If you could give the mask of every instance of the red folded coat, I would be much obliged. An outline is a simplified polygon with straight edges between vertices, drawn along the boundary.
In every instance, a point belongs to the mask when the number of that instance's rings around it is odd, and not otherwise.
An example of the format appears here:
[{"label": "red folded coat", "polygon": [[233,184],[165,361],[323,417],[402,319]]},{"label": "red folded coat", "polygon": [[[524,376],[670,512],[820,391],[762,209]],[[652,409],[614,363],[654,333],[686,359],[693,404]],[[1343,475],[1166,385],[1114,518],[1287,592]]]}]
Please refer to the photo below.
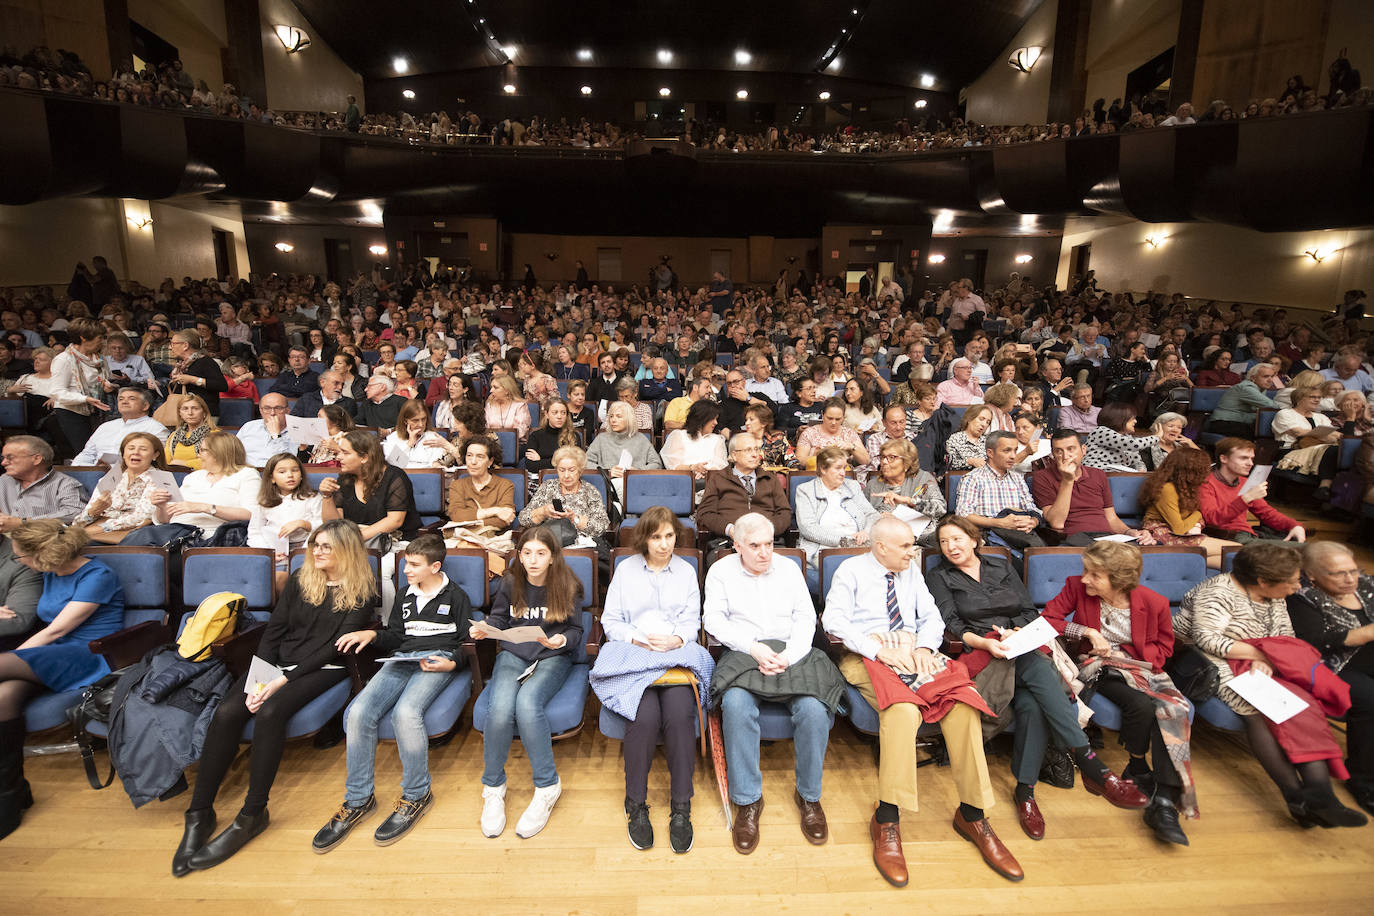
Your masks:
[{"label": "red folded coat", "polygon": [[865,658],[865,666],[871,680],[880,711],[900,702],[914,703],[920,709],[923,721],[927,723],[937,723],[957,703],[962,702],[989,716],[995,715],[977,691],[966,668],[961,662],[952,660],[926,683],[914,691],[886,664]]}]

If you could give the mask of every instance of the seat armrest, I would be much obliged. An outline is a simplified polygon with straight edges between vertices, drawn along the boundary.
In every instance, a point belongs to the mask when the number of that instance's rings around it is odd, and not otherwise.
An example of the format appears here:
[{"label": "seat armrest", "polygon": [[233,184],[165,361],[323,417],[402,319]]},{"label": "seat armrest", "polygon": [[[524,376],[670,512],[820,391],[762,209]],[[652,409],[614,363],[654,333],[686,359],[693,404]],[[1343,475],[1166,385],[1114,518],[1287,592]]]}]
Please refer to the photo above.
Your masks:
[{"label": "seat armrest", "polygon": [[91,653],[105,657],[112,670],[116,670],[138,661],[150,650],[168,641],[169,633],[167,626],[160,621],[146,621],[92,641],[88,643]]},{"label": "seat armrest", "polygon": [[265,632],[266,624],[261,624],[247,629],[217,641],[211,647],[212,657],[221,659],[235,676],[246,673],[251,665],[251,660],[256,651]]},{"label": "seat armrest", "polygon": [[590,632],[586,635],[586,653],[589,658],[595,658],[598,654],[600,645],[604,642],[605,638],[604,630],[599,619],[594,619],[593,625]]},{"label": "seat armrest", "polygon": [[343,653],[344,665],[349,674],[354,694],[360,692],[366,684],[377,672],[381,667],[376,660],[378,656],[375,642],[363,647],[359,652]]},{"label": "seat armrest", "polygon": [[460,648],[467,661],[468,668],[472,673],[472,692],[474,696],[480,692],[484,684],[484,680],[481,670],[476,641],[470,638],[463,641]]}]

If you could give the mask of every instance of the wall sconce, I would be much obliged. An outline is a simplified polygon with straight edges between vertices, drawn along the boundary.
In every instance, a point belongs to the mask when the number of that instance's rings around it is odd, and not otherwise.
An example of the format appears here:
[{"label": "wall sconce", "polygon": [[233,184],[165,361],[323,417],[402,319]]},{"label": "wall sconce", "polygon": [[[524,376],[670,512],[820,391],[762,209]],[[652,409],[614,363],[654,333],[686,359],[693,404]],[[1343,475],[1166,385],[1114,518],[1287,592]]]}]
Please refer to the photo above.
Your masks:
[{"label": "wall sconce", "polygon": [[294,246],[287,242],[277,242],[274,247],[279,251],[283,253],[288,253],[294,250]]},{"label": "wall sconce", "polygon": [[1014,259],[1015,263],[1020,264],[1025,264],[1033,261],[1033,256],[1029,254],[1018,254]]},{"label": "wall sconce", "polygon": [[1015,49],[1008,60],[1008,64],[1016,71],[1024,73],[1029,73],[1043,53],[1044,48],[1037,45]]},{"label": "wall sconce", "polygon": [[286,25],[274,25],[274,32],[288,54],[299,52],[310,46],[311,40],[305,32],[297,27]]},{"label": "wall sconce", "polygon": [[560,256],[559,252],[553,251],[547,251],[545,254],[545,258],[551,262],[557,260]]},{"label": "wall sconce", "polygon": [[151,226],[154,221],[149,217],[143,217],[139,218],[131,217],[126,217],[126,219],[136,230],[142,230]]},{"label": "wall sconce", "polygon": [[1327,253],[1318,248],[1304,250],[1303,254],[1311,259],[1314,263],[1321,263],[1326,259]]},{"label": "wall sconce", "polygon": [[386,254],[387,250],[386,246],[378,244],[380,245],[373,245],[368,248],[369,252],[375,256],[382,256]]},{"label": "wall sconce", "polygon": [[919,99],[914,102],[914,107],[917,109],[923,109],[927,107],[928,101],[925,99]]},{"label": "wall sconce", "polygon": [[1145,244],[1152,248],[1158,248],[1167,241],[1168,237],[1163,235],[1145,237]]},{"label": "wall sconce", "polygon": [[936,253],[929,255],[928,262],[932,264],[940,264],[944,263],[946,259],[945,255]]}]

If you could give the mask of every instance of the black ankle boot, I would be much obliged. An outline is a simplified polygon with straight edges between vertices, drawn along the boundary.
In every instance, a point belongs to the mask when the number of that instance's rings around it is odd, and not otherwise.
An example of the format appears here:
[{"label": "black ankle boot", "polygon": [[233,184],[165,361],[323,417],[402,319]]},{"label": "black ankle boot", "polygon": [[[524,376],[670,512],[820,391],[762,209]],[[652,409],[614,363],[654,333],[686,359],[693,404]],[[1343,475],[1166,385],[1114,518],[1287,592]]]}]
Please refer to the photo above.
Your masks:
[{"label": "black ankle boot", "polygon": [[189,811],[185,813],[185,824],[183,836],[175,854],[172,865],[172,874],[176,877],[183,877],[191,871],[190,860],[209,840],[213,833],[217,823],[217,817],[212,807],[197,811]]},{"label": "black ankle boot", "polygon": [[1323,790],[1303,789],[1306,812],[1316,825],[1327,828],[1364,826],[1369,820],[1362,812],[1345,807],[1335,796],[1328,786]]},{"label": "black ankle boot", "polygon": [[268,812],[265,808],[259,815],[246,815],[242,813],[236,816],[232,824],[193,855],[189,862],[190,869],[199,870],[212,868],[226,861],[239,851],[250,841],[266,829],[270,820]]},{"label": "black ankle boot", "polygon": [[23,746],[26,730],[23,717],[0,722],[0,840],[9,835],[22,823],[23,811],[33,804],[32,794],[23,775]]}]

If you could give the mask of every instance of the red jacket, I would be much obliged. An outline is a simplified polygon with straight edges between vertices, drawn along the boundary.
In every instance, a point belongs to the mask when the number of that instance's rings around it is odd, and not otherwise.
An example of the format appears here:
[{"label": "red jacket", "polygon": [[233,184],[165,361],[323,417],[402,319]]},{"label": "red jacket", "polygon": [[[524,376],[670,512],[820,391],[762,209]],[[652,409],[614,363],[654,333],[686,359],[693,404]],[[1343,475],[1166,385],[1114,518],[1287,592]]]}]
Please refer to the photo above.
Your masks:
[{"label": "red jacket", "polygon": [[[1148,662],[1156,673],[1161,672],[1164,664],[1173,652],[1174,640],[1169,603],[1165,597],[1144,586],[1138,586],[1130,592],[1131,641],[1122,647],[1127,654],[1138,660]],[[1088,594],[1080,576],[1072,576],[1067,579],[1061,592],[1049,602],[1042,615],[1062,635],[1065,631],[1068,617],[1073,616],[1072,622],[1101,631],[1101,603],[1099,598]]]},{"label": "red jacket", "polygon": [[1247,516],[1247,510],[1254,513],[1261,523],[1274,530],[1286,533],[1297,526],[1297,522],[1273,508],[1263,499],[1256,499],[1247,504],[1238,496],[1248,478],[1239,478],[1234,486],[1227,486],[1214,471],[1202,485],[1198,494],[1199,504],[1205,526],[1226,531],[1253,531]]}]

